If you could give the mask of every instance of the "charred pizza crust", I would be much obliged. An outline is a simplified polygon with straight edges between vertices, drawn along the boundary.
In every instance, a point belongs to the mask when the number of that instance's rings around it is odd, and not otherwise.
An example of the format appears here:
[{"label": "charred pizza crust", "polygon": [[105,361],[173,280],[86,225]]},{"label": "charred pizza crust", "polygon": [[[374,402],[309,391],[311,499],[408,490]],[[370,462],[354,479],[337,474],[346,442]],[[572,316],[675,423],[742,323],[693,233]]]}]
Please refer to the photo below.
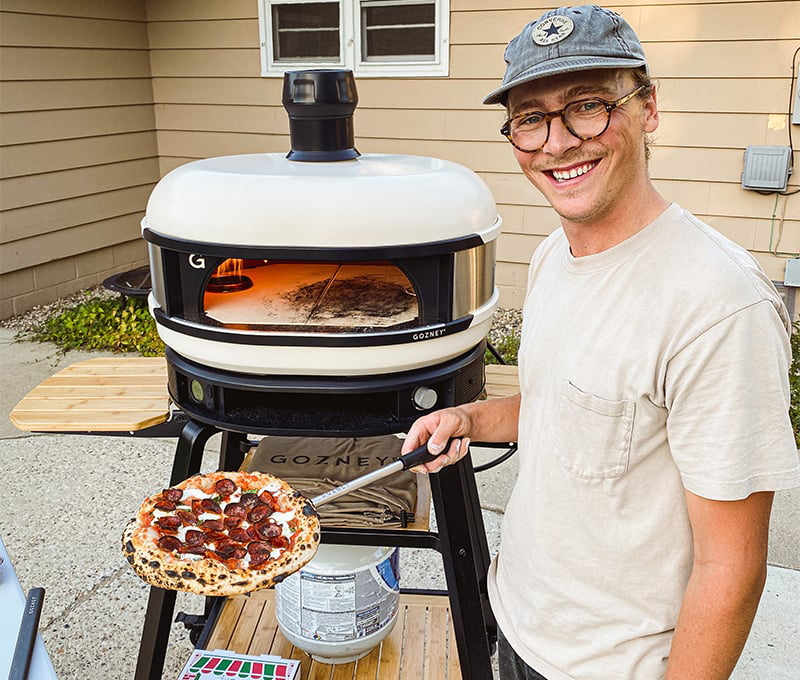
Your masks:
[{"label": "charred pizza crust", "polygon": [[[127,560],[138,576],[151,585],[165,589],[186,591],[204,595],[231,596],[271,587],[310,561],[316,553],[319,542],[319,519],[310,501],[290,487],[284,481],[265,473],[215,472],[203,475],[197,475],[145,500],[136,516],[123,530],[122,549]],[[292,515],[284,524],[291,527],[291,536],[281,540],[281,545],[288,543],[283,549],[272,546],[269,558],[252,566],[248,562],[263,560],[266,554],[252,552],[254,543],[271,541],[265,538],[248,542],[241,539],[235,543],[241,549],[231,554],[239,555],[243,547],[249,554],[238,560],[209,548],[234,543],[228,536],[228,527],[218,530],[218,521],[212,530],[208,530],[209,521],[201,518],[216,514],[225,520],[227,507],[252,491],[259,492],[278,507],[274,513],[284,519]],[[221,512],[204,514],[184,510],[181,527],[162,528],[161,523],[174,524],[177,511],[161,510],[156,505],[169,508],[164,495],[178,496],[176,490],[181,490],[183,499],[173,503],[178,509],[190,506],[191,501],[201,501],[202,496],[219,501]],[[167,550],[157,542],[165,536],[186,536],[189,531],[206,531],[205,554],[187,553],[188,543],[181,541],[181,548]],[[222,497],[214,490],[221,479],[231,480],[236,486],[236,492]],[[266,525],[271,515],[266,515],[263,522],[249,524],[247,514],[240,519],[238,529],[252,527],[251,534]]]}]

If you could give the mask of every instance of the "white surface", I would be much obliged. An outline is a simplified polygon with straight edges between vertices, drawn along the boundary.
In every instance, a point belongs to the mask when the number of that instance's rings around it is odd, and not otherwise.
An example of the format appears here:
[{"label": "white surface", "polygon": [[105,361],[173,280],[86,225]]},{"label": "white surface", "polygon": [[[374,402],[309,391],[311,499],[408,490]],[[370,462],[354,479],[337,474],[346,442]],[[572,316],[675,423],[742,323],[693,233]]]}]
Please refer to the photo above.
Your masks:
[{"label": "white surface", "polygon": [[[491,326],[492,316],[498,302],[499,294],[496,288],[489,302],[475,310],[471,326],[463,331],[440,337],[396,344],[360,347],[325,347],[277,345],[234,344],[206,339],[171,330],[157,323],[157,330],[164,343],[182,356],[203,365],[243,373],[283,375],[370,375],[400,372],[437,364],[456,357],[478,344],[487,334]],[[236,330],[239,337],[250,333],[260,336],[270,334],[265,332]],[[324,333],[309,334],[309,343]],[[151,293],[149,303],[152,311],[154,301]],[[207,325],[198,324],[198,328],[208,329]]]},{"label": "white surface", "polygon": [[[13,566],[0,537],[0,555],[3,559],[0,569],[0,635],[0,678],[7,678],[10,670],[22,617],[25,601],[25,597],[18,581]],[[51,663],[40,636],[37,634],[35,645],[28,676],[29,680],[56,680],[56,676]],[[47,606],[47,598],[45,593],[44,606]]]},{"label": "white surface", "polygon": [[304,246],[344,247],[386,246],[427,243],[477,234],[486,242],[496,239],[501,227],[492,192],[476,174],[461,165],[439,159],[413,156],[366,154],[356,160],[325,163],[288,161],[281,153],[216,157],[190,162],[173,170],[160,180],[150,196],[142,225],[161,235],[199,242],[283,247]]}]

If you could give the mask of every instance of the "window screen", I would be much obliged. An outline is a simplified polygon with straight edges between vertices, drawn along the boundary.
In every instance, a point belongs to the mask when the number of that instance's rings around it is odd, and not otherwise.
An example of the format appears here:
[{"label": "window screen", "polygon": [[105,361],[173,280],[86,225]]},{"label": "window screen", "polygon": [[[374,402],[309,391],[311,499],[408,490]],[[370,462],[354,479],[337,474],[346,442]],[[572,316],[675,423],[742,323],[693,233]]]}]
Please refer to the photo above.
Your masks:
[{"label": "window screen", "polygon": [[408,58],[419,60],[433,60],[435,56],[436,29],[435,20],[435,4],[433,0],[426,2],[402,2],[386,0],[361,0],[362,58],[366,61],[376,60],[381,61]]},{"label": "window screen", "polygon": [[340,41],[339,2],[318,3],[286,4],[273,4],[272,10],[273,43],[274,61],[294,62],[306,60],[317,62],[340,62]]}]

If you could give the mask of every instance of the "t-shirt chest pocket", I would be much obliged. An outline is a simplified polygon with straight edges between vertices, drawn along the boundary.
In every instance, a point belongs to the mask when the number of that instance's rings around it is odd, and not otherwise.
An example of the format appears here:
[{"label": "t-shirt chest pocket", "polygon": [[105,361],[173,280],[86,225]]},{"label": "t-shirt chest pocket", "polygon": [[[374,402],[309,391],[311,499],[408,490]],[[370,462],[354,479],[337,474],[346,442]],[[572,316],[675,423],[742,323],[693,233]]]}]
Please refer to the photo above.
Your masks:
[{"label": "t-shirt chest pocket", "polygon": [[628,400],[609,400],[583,391],[565,379],[561,388],[556,437],[556,452],[563,466],[575,476],[587,479],[613,479],[624,475],[628,469],[635,408],[635,402]]}]

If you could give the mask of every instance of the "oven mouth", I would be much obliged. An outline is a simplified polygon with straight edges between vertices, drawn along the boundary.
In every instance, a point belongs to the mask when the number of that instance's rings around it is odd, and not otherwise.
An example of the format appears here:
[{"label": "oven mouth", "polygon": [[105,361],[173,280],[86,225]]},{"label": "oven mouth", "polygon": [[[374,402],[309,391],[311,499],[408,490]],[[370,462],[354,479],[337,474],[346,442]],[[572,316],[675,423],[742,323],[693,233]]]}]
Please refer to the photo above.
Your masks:
[{"label": "oven mouth", "polygon": [[228,258],[220,263],[208,278],[202,297],[203,319],[212,325],[230,328],[251,328],[269,332],[330,332],[334,333],[371,332],[407,328],[418,324],[419,314],[417,295],[413,284],[399,268],[387,262],[345,263],[250,261],[247,270],[243,259]]}]

